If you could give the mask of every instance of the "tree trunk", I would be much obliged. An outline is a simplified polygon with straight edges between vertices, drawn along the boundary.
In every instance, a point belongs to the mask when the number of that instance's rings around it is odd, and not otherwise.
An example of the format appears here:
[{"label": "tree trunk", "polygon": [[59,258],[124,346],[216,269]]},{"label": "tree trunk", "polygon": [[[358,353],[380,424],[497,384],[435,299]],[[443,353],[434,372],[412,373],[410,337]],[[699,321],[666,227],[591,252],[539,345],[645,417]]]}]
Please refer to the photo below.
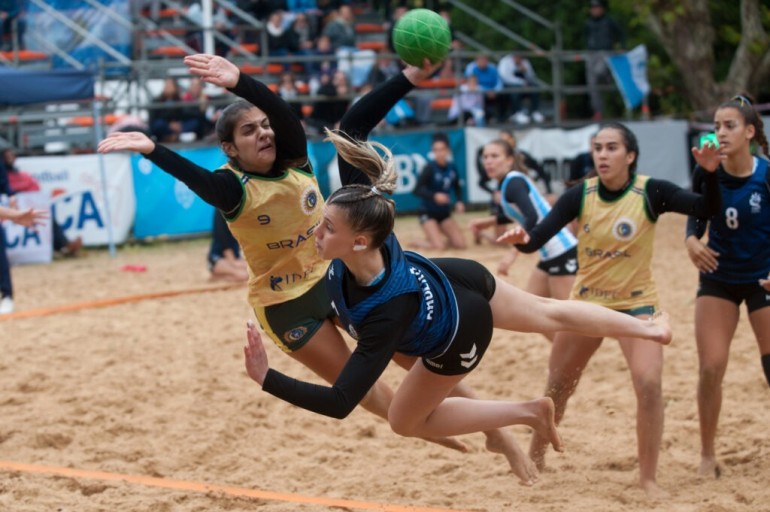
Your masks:
[{"label": "tree trunk", "polygon": [[708,112],[730,96],[743,92],[758,94],[760,86],[770,78],[770,47],[768,35],[762,26],[759,0],[741,0],[741,40],[733,56],[727,77],[721,82],[717,82],[714,73],[714,34],[708,0],[653,0],[647,7],[646,20],[650,28],[656,35],[682,76],[684,93],[693,109],[702,112]]}]

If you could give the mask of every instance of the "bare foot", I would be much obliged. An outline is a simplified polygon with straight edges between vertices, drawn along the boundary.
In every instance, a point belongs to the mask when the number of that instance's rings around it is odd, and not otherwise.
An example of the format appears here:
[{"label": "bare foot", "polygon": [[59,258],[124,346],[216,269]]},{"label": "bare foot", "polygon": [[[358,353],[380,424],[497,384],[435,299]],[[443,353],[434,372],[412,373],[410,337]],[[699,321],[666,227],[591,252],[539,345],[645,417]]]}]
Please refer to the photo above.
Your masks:
[{"label": "bare foot", "polygon": [[715,458],[707,457],[703,457],[698,470],[698,474],[703,477],[712,477],[717,479],[721,477],[721,468],[717,462]]},{"label": "bare foot", "polygon": [[662,488],[654,481],[651,480],[649,481],[640,482],[640,486],[644,491],[649,499],[654,500],[666,500],[671,496],[668,492]]},{"label": "bare foot", "polygon": [[537,482],[539,476],[539,472],[535,464],[530,458],[525,455],[512,436],[500,430],[485,432],[487,437],[486,446],[487,450],[493,453],[498,453],[505,456],[510,466],[512,471],[520,480],[520,484],[530,486]]},{"label": "bare foot", "polygon": [[663,345],[667,345],[671,343],[673,334],[670,324],[670,318],[668,313],[663,311],[657,311],[649,320],[656,325],[663,331],[653,340]]},{"label": "bare foot", "polygon": [[466,453],[469,451],[467,445],[455,438],[451,437],[447,437],[427,438],[422,438],[422,439],[429,442],[464,453]]},{"label": "bare foot", "polygon": [[533,401],[537,409],[535,421],[530,426],[535,429],[539,436],[547,440],[552,444],[555,451],[560,452],[564,451],[563,443],[557,429],[555,421],[555,406],[553,400],[549,397],[543,397]]},{"label": "bare foot", "polygon": [[546,466],[545,461],[545,456],[548,445],[548,441],[544,439],[535,432],[530,443],[529,457],[534,463],[539,471],[544,471]]}]

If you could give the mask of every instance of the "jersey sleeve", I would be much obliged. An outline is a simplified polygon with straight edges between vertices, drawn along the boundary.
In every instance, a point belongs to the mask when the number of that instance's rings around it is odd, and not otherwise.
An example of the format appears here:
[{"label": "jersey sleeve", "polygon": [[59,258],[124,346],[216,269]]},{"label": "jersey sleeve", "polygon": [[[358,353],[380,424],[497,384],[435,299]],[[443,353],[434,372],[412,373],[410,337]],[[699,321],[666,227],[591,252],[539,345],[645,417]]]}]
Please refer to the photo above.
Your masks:
[{"label": "jersey sleeve", "polygon": [[294,405],[316,413],[339,419],[345,418],[354,409],[385,370],[395,351],[397,344],[410,324],[408,313],[416,314],[419,299],[413,294],[396,297],[372,310],[367,317],[358,339],[357,345],[341,372],[335,383],[331,386],[313,384],[289,377],[273,369],[268,370],[263,386],[263,390]]},{"label": "jersey sleeve", "polygon": [[645,192],[648,200],[648,210],[654,220],[662,213],[673,212],[705,218],[709,218],[718,212],[721,204],[721,196],[717,177],[715,172],[711,173],[704,173],[704,194],[700,194],[686,190],[666,180],[650,178],[647,183]]},{"label": "jersey sleeve", "polygon": [[275,135],[276,153],[276,166],[282,170],[287,161],[302,161],[307,159],[307,144],[306,135],[300,120],[287,102],[269,89],[266,85],[244,73],[241,73],[237,84],[231,91],[235,94],[255,105],[267,115]]},{"label": "jersey sleeve", "polygon": [[506,202],[518,209],[524,220],[523,228],[529,232],[534,228],[538,220],[538,214],[530,199],[529,188],[525,180],[521,177],[517,177],[509,180],[504,192]]},{"label": "jersey sleeve", "polygon": [[162,145],[156,143],[155,150],[144,156],[164,171],[185,184],[201,199],[227,214],[234,211],[240,204],[243,194],[243,190],[237,177],[231,172],[223,170],[221,171],[211,172]]},{"label": "jersey sleeve", "polygon": [[562,194],[546,217],[532,228],[534,229],[527,231],[530,236],[530,241],[526,244],[516,244],[515,247],[522,252],[529,253],[536,251],[561,230],[566,225],[578,216],[580,209],[583,192],[583,186],[578,186],[567,190]]},{"label": "jersey sleeve", "polygon": [[[688,215],[686,230],[686,238],[693,235],[699,239],[704,235],[708,225],[708,219],[692,215]],[[705,172],[698,166],[696,166],[692,179],[692,191],[697,194],[701,194],[704,188]]]},{"label": "jersey sleeve", "polygon": [[[396,103],[415,87],[403,74],[399,73],[387,80],[357,101],[344,115],[340,123],[340,131],[355,140],[367,140],[371,131],[385,116]],[[371,183],[370,179],[352,165],[343,159],[338,157],[339,170],[342,185],[357,183],[367,185]]]}]

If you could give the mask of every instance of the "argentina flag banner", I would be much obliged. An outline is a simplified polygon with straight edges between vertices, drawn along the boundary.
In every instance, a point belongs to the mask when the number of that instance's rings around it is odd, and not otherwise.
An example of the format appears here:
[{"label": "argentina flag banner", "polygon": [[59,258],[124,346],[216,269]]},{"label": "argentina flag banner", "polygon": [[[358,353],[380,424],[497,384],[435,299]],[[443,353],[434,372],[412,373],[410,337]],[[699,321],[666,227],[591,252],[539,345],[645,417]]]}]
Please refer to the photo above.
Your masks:
[{"label": "argentina flag banner", "polygon": [[647,77],[647,51],[645,45],[639,45],[626,53],[606,57],[609,68],[620,91],[627,109],[631,110],[641,105],[650,90],[650,86]]}]

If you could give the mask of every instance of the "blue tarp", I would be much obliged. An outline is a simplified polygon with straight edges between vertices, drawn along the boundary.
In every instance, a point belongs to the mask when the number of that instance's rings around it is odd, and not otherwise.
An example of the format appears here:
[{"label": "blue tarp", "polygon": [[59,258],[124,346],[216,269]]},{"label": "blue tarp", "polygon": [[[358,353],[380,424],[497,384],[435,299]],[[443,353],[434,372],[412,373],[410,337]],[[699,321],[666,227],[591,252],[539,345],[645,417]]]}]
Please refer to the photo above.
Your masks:
[{"label": "blue tarp", "polygon": [[94,77],[90,71],[72,70],[22,70],[11,68],[0,68],[0,104],[9,104],[14,105],[60,101],[89,99],[94,97]]}]

